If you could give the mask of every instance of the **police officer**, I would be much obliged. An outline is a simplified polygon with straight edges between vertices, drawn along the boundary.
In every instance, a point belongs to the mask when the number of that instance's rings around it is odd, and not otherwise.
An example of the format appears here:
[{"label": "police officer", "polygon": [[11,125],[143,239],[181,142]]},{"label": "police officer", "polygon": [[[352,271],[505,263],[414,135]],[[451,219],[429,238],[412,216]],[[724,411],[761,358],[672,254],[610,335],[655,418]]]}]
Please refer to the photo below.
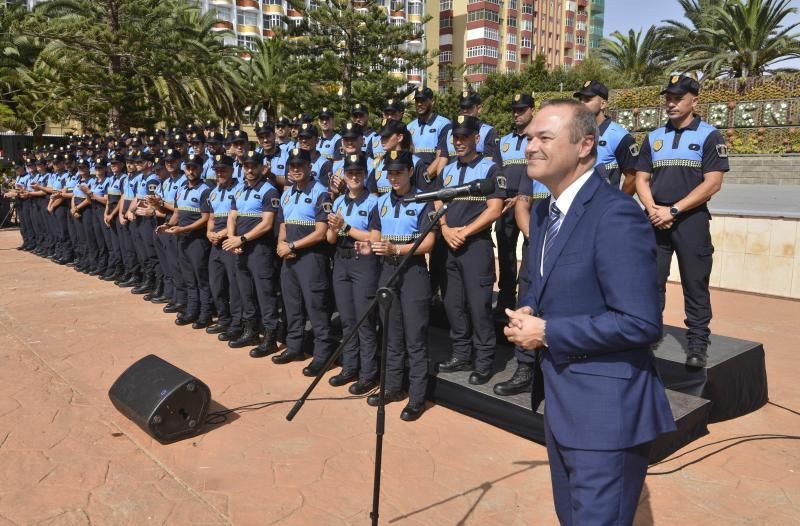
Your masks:
[{"label": "police officer", "polygon": [[218,123],[212,120],[206,120],[203,124],[203,131],[207,139],[213,134],[218,132],[219,127]]},{"label": "police officer", "polygon": [[[405,110],[404,106],[398,99],[387,99],[383,106],[383,119],[381,125],[382,128],[388,120],[402,120],[403,114]],[[370,142],[366,144],[368,157],[373,159],[373,163],[378,161],[384,152],[381,144],[380,129],[373,136]]]},{"label": "police officer", "polygon": [[502,175],[505,179],[507,198],[502,215],[495,225],[495,233],[498,245],[497,253],[499,274],[498,285],[499,292],[494,317],[499,320],[505,320],[505,308],[513,309],[516,305],[517,265],[516,251],[519,232],[515,218],[515,207],[520,185],[529,180],[526,175],[527,163],[525,152],[527,141],[525,130],[533,116],[534,100],[532,96],[522,93],[518,93],[513,96],[510,108],[514,122],[514,128],[512,132],[502,137],[499,143],[499,161],[502,167]]},{"label": "police officer", "polygon": [[287,177],[290,184],[283,192],[280,202],[278,242],[276,252],[283,261],[281,272],[281,287],[287,321],[287,349],[280,354],[272,357],[273,363],[282,364],[302,359],[305,318],[304,311],[308,313],[314,335],[313,361],[302,370],[305,376],[315,376],[319,373],[338,343],[329,322],[333,306],[329,303],[330,280],[326,238],[327,232],[327,219],[332,207],[326,187],[312,176],[312,156],[308,149],[295,148],[289,151],[287,162]]},{"label": "police officer", "polygon": [[217,321],[205,329],[208,334],[216,334],[224,341],[240,334],[242,329],[242,305],[237,282],[235,269],[237,257],[233,252],[223,250],[222,245],[227,236],[228,218],[238,184],[232,179],[233,159],[225,154],[217,154],[213,159],[215,173],[217,174],[217,183],[209,195],[209,204],[211,208],[213,219],[208,222],[206,235],[211,245],[209,260],[209,282],[212,296],[218,316]]},{"label": "police officer", "polygon": [[210,155],[205,143],[206,139],[204,133],[198,131],[193,133],[188,137],[191,153],[199,153],[203,155],[205,159],[205,163],[201,170],[201,178],[208,183],[212,187],[216,185],[216,175],[213,166],[213,160]]},{"label": "police officer", "polygon": [[309,152],[311,164],[311,177],[327,188],[330,188],[331,180],[332,162],[317,150],[318,138],[319,133],[316,127],[311,123],[302,123],[298,132],[298,148]]},{"label": "police officer", "polygon": [[259,143],[256,152],[262,156],[264,165],[267,168],[265,174],[276,188],[282,188],[285,184],[285,152],[276,144],[276,136],[274,128],[269,124],[265,122],[257,122],[255,128],[256,133]]},{"label": "police officer", "polygon": [[321,133],[316,148],[322,156],[331,161],[340,156],[340,145],[341,136],[335,130],[334,111],[328,107],[323,107],[318,117]]},{"label": "police officer", "polygon": [[159,177],[152,171],[154,158],[150,153],[138,151],[134,159],[137,170],[141,176],[138,182],[134,201],[131,205],[132,215],[135,221],[136,236],[134,237],[140,250],[140,260],[142,264],[143,279],[141,284],[131,290],[132,294],[145,294],[153,292],[157,288],[163,277],[155,247],[155,230],[157,226],[156,213],[148,197],[156,195],[161,183]]},{"label": "police officer", "polygon": [[437,159],[440,147],[444,142],[451,127],[451,121],[433,111],[433,91],[427,87],[420,87],[414,92],[415,109],[418,117],[407,125],[412,136],[414,145],[414,153],[424,161],[427,166],[428,178],[432,181],[447,162]]},{"label": "police officer", "polygon": [[124,156],[112,151],[108,158],[110,172],[107,193],[107,202],[103,215],[104,233],[109,250],[109,259],[107,272],[100,278],[105,281],[114,281],[123,276],[123,258],[121,245],[119,237],[119,224],[117,220],[122,192],[122,184]]},{"label": "police officer", "polygon": [[107,202],[107,193],[110,180],[107,176],[107,158],[98,156],[95,161],[93,169],[95,177],[89,181],[88,190],[84,188],[90,203],[90,211],[85,216],[89,221],[86,226],[87,230],[91,229],[94,238],[95,246],[93,258],[95,264],[93,269],[88,274],[92,276],[103,276],[107,270],[110,248],[103,233],[106,228],[103,218]]},{"label": "police officer", "polygon": [[608,102],[608,88],[598,81],[590,80],[585,82],[582,88],[573,95],[595,113],[600,135],[598,142],[597,166],[603,169],[608,182],[619,189],[623,173],[625,177],[622,183],[622,190],[632,196],[635,191],[635,183],[636,165],[639,152],[639,148],[634,139],[628,131],[605,115]]},{"label": "police officer", "polygon": [[456,198],[450,205],[448,213],[440,221],[442,237],[448,248],[446,263],[446,278],[442,284],[444,304],[449,323],[453,350],[452,357],[438,366],[441,372],[471,370],[473,350],[475,355],[474,370],[468,379],[471,384],[478,385],[488,382],[491,377],[496,340],[492,316],[492,293],[495,280],[494,249],[491,237],[491,226],[501,215],[505,197],[505,183],[495,162],[479,154],[476,149],[479,138],[480,121],[476,117],[460,115],[452,129],[457,158],[446,166],[442,174],[442,187],[455,187],[483,179],[495,181],[495,191],[487,196]]},{"label": "police officer", "polygon": [[283,331],[280,327],[279,308],[277,293],[277,258],[275,252],[275,218],[279,211],[280,192],[266,177],[261,155],[251,150],[245,157],[245,181],[237,187],[231,203],[231,209],[228,219],[228,237],[222,245],[223,249],[237,254],[236,278],[242,300],[242,315],[244,330],[239,338],[229,341],[229,346],[234,348],[255,344],[258,340],[258,311],[261,316],[260,324],[264,332],[264,337],[260,345],[250,351],[250,357],[259,358],[276,352],[279,333]]},{"label": "police officer", "polygon": [[367,149],[369,144],[376,135],[376,132],[370,126],[368,106],[362,103],[355,103],[351,109],[351,122],[360,126],[362,130],[362,139],[361,154],[367,154]]},{"label": "police officer", "polygon": [[50,201],[48,204],[53,220],[56,236],[55,262],[63,265],[73,260],[73,247],[69,236],[68,217],[68,206],[66,200],[65,194],[70,176],[69,172],[65,168],[65,164],[66,158],[60,153],[53,156],[53,169],[52,186],[53,192],[50,196]]},{"label": "police officer", "polygon": [[289,149],[291,141],[290,134],[290,122],[288,118],[284,116],[280,116],[275,123],[276,144],[280,149],[283,154]]},{"label": "police officer", "polygon": [[[367,158],[357,150],[347,152],[343,161],[343,176],[347,190],[335,200],[332,211],[328,216],[327,241],[336,247],[333,268],[333,286],[336,304],[341,319],[343,332],[349,334],[364,314],[376,291],[379,271],[378,260],[374,255],[360,256],[354,248],[354,242],[370,242],[369,221],[377,202],[377,197],[365,188],[365,180],[367,172]],[[350,388],[351,394],[359,395],[367,393],[375,387],[378,382],[376,320],[374,309],[369,318],[358,328],[358,333],[343,351],[341,372],[328,380],[335,387],[357,380]],[[353,134],[351,146],[359,145],[362,137],[360,124],[349,123],[350,127],[344,131]],[[347,140],[343,135],[343,143]]]},{"label": "police officer", "polygon": [[[373,161],[373,169],[368,177],[367,186],[371,192],[380,195],[390,192],[393,187],[388,177],[388,172],[385,168],[385,162],[386,152],[397,151],[409,151],[413,149],[412,137],[406,126],[402,121],[394,120],[386,120],[380,131],[380,140],[382,149],[384,153]],[[421,189],[425,191],[433,189],[436,183],[428,178],[427,166],[418,156],[412,155],[413,166],[412,183],[416,189]]]},{"label": "police officer", "polygon": [[333,195],[338,195],[345,191],[346,187],[344,175],[344,170],[345,158],[350,155],[357,154],[362,154],[363,150],[364,133],[360,124],[353,122],[348,122],[342,127],[341,134],[341,147],[343,155],[332,163],[332,175],[330,187]]},{"label": "police officer", "polygon": [[699,98],[700,84],[689,76],[674,75],[660,94],[665,95],[665,106],[669,120],[667,124],[649,133],[644,139],[637,165],[636,190],[654,228],[658,249],[658,263],[663,309],[667,282],[673,252],[677,255],[685,306],[687,331],[687,366],[700,369],[706,365],[710,330],[711,310],[709,284],[714,249],[710,235],[708,201],[721,187],[724,172],[729,171],[728,154],[723,137],[714,127],[703,121],[695,113]]},{"label": "police officer", "polygon": [[[477,146],[477,152],[490,159],[498,163],[500,162],[499,141],[498,134],[494,127],[482,121],[480,122],[479,139]],[[461,115],[467,115],[479,118],[482,108],[480,94],[469,90],[464,90],[460,96],[459,105]],[[444,142],[439,145],[439,157],[444,159],[445,165],[457,156],[453,142],[452,130],[449,130]]]},{"label": "police officer", "polygon": [[142,276],[142,266],[137,247],[135,218],[133,204],[136,197],[136,192],[141,176],[134,161],[135,151],[130,151],[126,157],[126,176],[121,180],[122,196],[121,204],[119,208],[120,240],[128,278],[117,284],[121,287],[134,287],[138,285]]},{"label": "police officer", "polygon": [[[408,361],[409,400],[399,417],[405,421],[416,420],[423,413],[429,379],[428,330],[431,297],[430,282],[424,255],[432,249],[435,236],[430,232],[415,252],[409,265],[395,282],[392,288],[395,298],[391,306],[389,324],[383,330],[388,332],[385,390],[385,402],[390,403],[403,399],[402,389],[406,357]],[[415,192],[412,180],[413,159],[410,152],[393,151],[386,154],[385,167],[393,187],[392,191],[379,197],[377,204],[370,218],[370,244],[359,242],[357,248],[362,255],[373,254],[381,257],[381,271],[378,283],[385,284],[430,221],[433,208],[432,203],[406,203],[403,198]],[[369,405],[377,406],[379,401],[377,393],[366,398]]]},{"label": "police officer", "polygon": [[176,325],[186,325],[191,323],[193,329],[203,329],[211,325],[212,303],[208,272],[210,244],[206,237],[207,225],[211,212],[208,200],[211,189],[199,176],[205,161],[201,154],[190,154],[185,162],[186,184],[178,191],[174,205],[176,211],[167,223],[158,226],[158,230],[178,237],[181,272],[186,287],[187,297],[185,311],[177,316],[175,321]]},{"label": "police officer", "polygon": [[229,155],[235,159],[233,167],[234,169],[233,176],[238,182],[242,182],[244,178],[244,171],[242,161],[244,156],[247,151],[248,139],[247,133],[238,129],[236,129],[231,131],[226,139],[225,145],[229,152]]}]

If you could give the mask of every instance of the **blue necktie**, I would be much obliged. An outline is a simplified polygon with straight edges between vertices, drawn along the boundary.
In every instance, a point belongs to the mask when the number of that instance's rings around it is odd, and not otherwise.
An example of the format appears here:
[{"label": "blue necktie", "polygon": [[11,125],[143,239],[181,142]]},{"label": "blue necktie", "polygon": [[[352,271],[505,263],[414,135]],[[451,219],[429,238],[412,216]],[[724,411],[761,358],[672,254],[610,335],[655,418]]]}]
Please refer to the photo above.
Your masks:
[{"label": "blue necktie", "polygon": [[542,267],[546,264],[548,253],[551,248],[558,233],[563,220],[560,210],[557,207],[554,201],[550,206],[549,220],[544,243],[542,261],[543,262]]}]

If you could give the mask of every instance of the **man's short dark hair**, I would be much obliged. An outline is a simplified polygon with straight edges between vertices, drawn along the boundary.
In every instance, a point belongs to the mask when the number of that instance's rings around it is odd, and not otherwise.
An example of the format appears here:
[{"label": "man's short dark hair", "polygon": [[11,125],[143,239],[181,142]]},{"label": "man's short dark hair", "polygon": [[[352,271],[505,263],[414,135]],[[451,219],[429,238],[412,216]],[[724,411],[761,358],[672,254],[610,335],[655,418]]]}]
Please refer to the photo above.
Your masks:
[{"label": "man's short dark hair", "polygon": [[548,106],[557,107],[567,106],[573,108],[573,116],[570,125],[570,142],[575,145],[587,135],[592,135],[594,139],[594,143],[590,152],[590,157],[597,158],[597,152],[599,132],[597,125],[595,114],[580,101],[572,99],[556,99],[546,101],[541,105],[540,110]]}]

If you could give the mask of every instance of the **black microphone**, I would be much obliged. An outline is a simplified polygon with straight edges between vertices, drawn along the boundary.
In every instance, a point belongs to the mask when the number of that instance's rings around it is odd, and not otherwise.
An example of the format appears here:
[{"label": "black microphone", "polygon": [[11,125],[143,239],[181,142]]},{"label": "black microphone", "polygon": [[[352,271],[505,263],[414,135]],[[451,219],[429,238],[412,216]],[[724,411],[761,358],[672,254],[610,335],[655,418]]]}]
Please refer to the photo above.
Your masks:
[{"label": "black microphone", "polygon": [[420,202],[439,201],[447,202],[462,196],[485,196],[495,192],[495,182],[491,179],[479,179],[468,184],[455,187],[444,188],[440,190],[432,192],[419,193],[409,196],[404,197],[404,203]]}]

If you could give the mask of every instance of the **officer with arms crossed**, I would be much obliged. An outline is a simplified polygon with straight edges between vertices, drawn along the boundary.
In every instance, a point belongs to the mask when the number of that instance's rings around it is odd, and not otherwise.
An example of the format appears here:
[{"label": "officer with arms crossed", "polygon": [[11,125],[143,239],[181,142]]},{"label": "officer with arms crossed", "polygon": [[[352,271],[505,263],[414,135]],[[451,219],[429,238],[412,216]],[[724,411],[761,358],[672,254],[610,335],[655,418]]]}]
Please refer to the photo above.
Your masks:
[{"label": "officer with arms crossed", "polygon": [[644,139],[637,165],[636,190],[654,228],[658,247],[658,263],[661,307],[665,305],[666,283],[673,253],[677,254],[685,305],[688,347],[686,366],[700,368],[706,365],[711,313],[709,286],[713,250],[709,222],[711,218],[707,205],[711,197],[720,190],[724,172],[729,170],[727,149],[722,135],[712,126],[695,115],[700,86],[696,80],[686,76],[673,76],[663,91],[669,122],[651,133]]}]

